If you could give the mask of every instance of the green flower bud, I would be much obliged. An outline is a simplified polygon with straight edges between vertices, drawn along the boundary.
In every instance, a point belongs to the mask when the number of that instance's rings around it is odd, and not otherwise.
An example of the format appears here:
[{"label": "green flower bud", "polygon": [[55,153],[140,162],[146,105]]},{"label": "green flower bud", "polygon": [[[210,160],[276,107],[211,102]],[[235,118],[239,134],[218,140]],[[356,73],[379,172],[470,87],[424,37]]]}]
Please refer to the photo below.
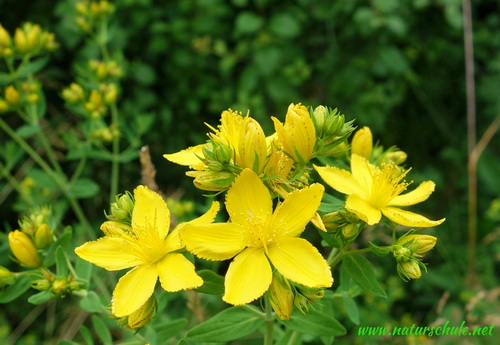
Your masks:
[{"label": "green flower bud", "polygon": [[12,284],[15,282],[16,276],[11,271],[6,268],[2,266],[0,266],[0,288],[4,287],[4,286]]},{"label": "green flower bud", "polygon": [[402,279],[406,281],[412,279],[417,279],[421,278],[421,271],[419,263],[417,261],[411,260],[412,261],[400,262],[398,265],[398,272]]},{"label": "green flower bud", "polygon": [[54,295],[64,297],[68,292],[68,288],[69,288],[68,284],[68,280],[65,278],[59,277],[53,280],[52,284],[51,289],[54,294]]},{"label": "green flower bud", "polygon": [[404,245],[408,248],[413,252],[417,254],[423,254],[431,250],[435,246],[437,239],[436,237],[430,235],[410,234],[410,235],[402,237],[395,243],[399,245]]},{"label": "green flower bud", "polygon": [[48,225],[44,223],[39,226],[35,233],[35,244],[38,249],[43,249],[45,248],[53,242],[53,236],[51,231]]}]

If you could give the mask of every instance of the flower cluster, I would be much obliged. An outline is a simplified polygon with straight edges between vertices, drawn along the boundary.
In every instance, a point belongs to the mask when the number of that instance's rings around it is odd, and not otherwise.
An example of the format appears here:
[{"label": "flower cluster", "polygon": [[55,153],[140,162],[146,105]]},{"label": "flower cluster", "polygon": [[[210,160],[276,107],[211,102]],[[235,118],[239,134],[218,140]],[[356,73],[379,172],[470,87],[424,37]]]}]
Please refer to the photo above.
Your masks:
[{"label": "flower cluster", "polygon": [[[210,127],[207,142],[163,157],[172,162],[191,167],[187,175],[194,178],[194,185],[200,189],[225,194],[224,204],[229,218],[224,222],[213,222],[219,206],[215,201],[207,213],[196,219],[180,224],[171,232],[169,210],[160,196],[144,186],[137,187],[134,192],[118,196],[105,223],[100,227],[106,236],[76,248],[76,253],[82,258],[108,270],[132,269],[120,279],[113,294],[112,312],[131,328],[142,326],[154,313],[156,306],[153,293],[158,277],[164,290],[173,291],[196,288],[204,284],[193,265],[181,252],[188,252],[204,260],[219,261],[232,260],[225,274],[223,300],[231,305],[243,305],[265,296],[280,319],[289,319],[294,309],[306,314],[314,301],[324,296],[324,289],[333,286],[332,258],[325,259],[318,248],[301,236],[310,222],[320,230],[323,238],[331,238],[330,244],[345,252],[364,228],[384,222],[388,224],[424,228],[440,225],[445,219],[435,221],[401,208],[425,201],[436,187],[432,181],[423,182],[411,192],[404,193],[410,183],[403,180],[410,170],[400,166],[406,159],[406,154],[394,147],[387,149],[374,144],[370,129],[365,127],[357,131],[350,144],[348,138],[355,128],[337,111],[320,106],[312,110],[300,104],[290,104],[283,123],[273,116],[275,132],[267,137],[260,124],[252,117],[231,110],[223,111],[219,127]],[[389,246],[367,248],[385,256],[392,252],[397,262],[398,272],[404,280],[420,278],[421,254],[434,247],[435,237],[415,234],[413,229]],[[324,191],[327,187],[347,196],[343,201]],[[338,200],[334,207],[324,200]],[[327,166],[311,164],[313,159]]]}]

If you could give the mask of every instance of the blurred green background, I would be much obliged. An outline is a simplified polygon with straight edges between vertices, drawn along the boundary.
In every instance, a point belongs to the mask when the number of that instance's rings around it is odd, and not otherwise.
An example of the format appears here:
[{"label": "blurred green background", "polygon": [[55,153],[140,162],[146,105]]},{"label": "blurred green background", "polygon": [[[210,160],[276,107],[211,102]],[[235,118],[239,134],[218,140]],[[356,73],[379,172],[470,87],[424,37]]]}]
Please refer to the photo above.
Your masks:
[{"label": "blurred green background", "polygon": [[[123,120],[131,125],[143,123],[148,129],[140,144],[149,145],[160,188],[166,192],[181,191],[186,199],[204,200],[184,173],[186,169],[166,161],[162,156],[205,141],[206,123],[216,125],[222,110],[229,108],[246,112],[261,122],[268,135],[273,130],[269,115],[284,119],[288,104],[301,102],[306,105],[336,107],[358,126],[369,126],[380,143],[386,147],[396,145],[408,154],[407,165],[413,167],[410,177],[418,182],[429,178],[437,183],[436,191],[427,202],[416,209],[434,219],[446,217],[447,221],[432,233],[439,238],[436,250],[428,256],[429,270],[419,281],[404,283],[398,280],[394,264],[386,260],[373,259],[380,268],[380,279],[389,290],[389,300],[360,299],[364,308],[360,326],[402,325],[415,323],[424,326],[443,318],[459,324],[466,319],[482,326],[494,323],[500,327],[499,303],[500,249],[500,141],[497,134],[488,144],[478,163],[476,266],[468,267],[468,169],[465,66],[462,1],[456,0],[317,0],[280,1],[276,0],[185,0],[181,1],[117,0],[111,28],[111,50],[121,51],[126,65],[119,108]],[[34,1],[0,0],[0,22],[10,33],[24,21],[34,22],[55,33],[61,45],[39,77],[44,84],[48,103],[48,121],[55,124],[78,121],[65,109],[58,93],[74,79],[73,65],[96,54],[74,25],[71,1]],[[473,1],[472,7],[478,140],[500,114],[500,3],[496,0]],[[135,160],[122,166],[120,191],[133,189],[140,181],[140,163]],[[84,201],[85,209],[96,224],[103,221],[102,211],[109,203],[105,192],[103,197]],[[16,223],[15,195],[10,193],[0,207],[3,228]],[[92,178],[106,189],[110,173],[104,164],[89,162]],[[356,325],[350,325],[352,332],[344,339],[346,343],[376,343],[381,339],[355,338]],[[476,338],[476,344],[487,344],[492,339]],[[410,343],[417,340],[392,340],[396,343]],[[451,338],[435,344],[456,343]],[[472,272],[479,278],[469,282]],[[7,117],[14,127],[16,118]],[[7,184],[1,179],[0,188]]]}]

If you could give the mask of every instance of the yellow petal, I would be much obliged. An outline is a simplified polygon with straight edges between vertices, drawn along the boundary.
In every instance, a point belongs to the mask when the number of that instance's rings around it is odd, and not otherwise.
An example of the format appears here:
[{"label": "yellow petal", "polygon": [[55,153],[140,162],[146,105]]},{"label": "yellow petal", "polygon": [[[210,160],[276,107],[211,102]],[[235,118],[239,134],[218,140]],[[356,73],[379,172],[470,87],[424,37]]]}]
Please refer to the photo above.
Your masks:
[{"label": "yellow petal", "polygon": [[176,153],[170,154],[165,154],[163,157],[172,162],[176,164],[192,167],[201,163],[200,157],[204,157],[202,149],[205,144],[201,144],[196,146],[190,147],[184,150],[182,150]]},{"label": "yellow petal", "polygon": [[246,117],[243,122],[241,134],[239,137],[237,164],[243,168],[248,168],[260,174],[262,171],[266,163],[267,153],[267,145],[265,135],[261,126],[254,118]]},{"label": "yellow petal", "polygon": [[145,261],[140,256],[136,256],[132,250],[127,250],[131,245],[124,239],[117,237],[103,237],[95,241],[88,242],[75,249],[76,254],[85,260],[110,271],[128,268],[143,264]]},{"label": "yellow petal", "polygon": [[425,201],[431,195],[435,188],[434,182],[430,181],[425,181],[420,184],[416,189],[408,193],[397,196],[390,201],[390,206],[405,206],[414,205],[421,202]]},{"label": "yellow petal", "polygon": [[225,293],[222,299],[226,302],[235,305],[241,305],[249,303],[262,296],[268,289],[272,280],[272,270],[268,260],[266,257],[262,248],[248,248],[234,258],[229,267],[225,279]]},{"label": "yellow petal", "polygon": [[244,233],[245,229],[240,225],[231,223],[213,223],[215,224],[199,225],[187,224],[180,232],[181,240],[187,250],[201,258],[218,261],[225,260],[233,257],[245,248],[244,237]]},{"label": "yellow petal", "polygon": [[347,199],[345,204],[345,208],[349,211],[355,213],[361,220],[365,221],[368,225],[373,225],[379,222],[382,216],[381,211],[370,204],[367,201],[356,194],[351,194]]},{"label": "yellow petal", "polygon": [[308,287],[330,287],[333,282],[331,271],[329,266],[325,260],[314,246],[306,240],[301,238],[288,238],[268,247],[268,255],[270,260],[273,265],[285,278]]},{"label": "yellow petal", "polygon": [[171,254],[167,254],[162,260],[158,262],[158,271],[161,285],[167,292],[173,292],[181,290],[197,288],[203,284],[202,278],[196,274],[194,265],[185,257],[179,253],[175,253]]},{"label": "yellow petal", "polygon": [[214,201],[211,206],[211,207],[206,213],[199,217],[188,222],[184,222],[179,224],[168,236],[165,244],[166,252],[170,252],[178,250],[184,247],[179,235],[180,231],[188,224],[196,225],[200,225],[209,224],[213,222],[220,207],[220,202]]},{"label": "yellow petal", "polygon": [[135,234],[141,231],[151,231],[153,228],[158,234],[160,239],[164,239],[167,235],[170,227],[170,213],[165,202],[162,197],[145,186],[138,186],[134,191],[135,202],[132,214],[132,227]]},{"label": "yellow petal", "polygon": [[158,276],[156,265],[141,265],[130,271],[120,278],[113,293],[112,306],[112,314],[118,317],[123,317],[131,314],[143,305],[153,293]]},{"label": "yellow petal", "polygon": [[445,221],[445,218],[435,221],[430,220],[424,216],[411,212],[397,208],[391,207],[386,207],[382,209],[382,213],[388,218],[398,224],[406,226],[417,227],[430,227],[439,225]]},{"label": "yellow petal", "polygon": [[237,178],[227,193],[226,198],[226,208],[233,223],[240,224],[250,228],[252,225],[251,221],[256,218],[261,219],[264,223],[272,213],[272,200],[269,191],[256,174],[256,173],[249,169],[244,169]]},{"label": "yellow petal", "polygon": [[285,199],[276,209],[272,219],[269,225],[269,231],[276,231],[279,235],[277,236],[292,237],[296,237],[303,231],[307,223],[314,217],[322,199],[324,190],[323,184],[315,183],[307,187],[300,190],[295,190],[288,195]]},{"label": "yellow petal", "polygon": [[321,167],[314,165],[314,167],[320,176],[329,186],[342,193],[347,195],[354,194],[364,194],[364,191],[360,187],[358,183],[349,171],[337,168],[338,167]]},{"label": "yellow petal", "polygon": [[368,198],[371,190],[372,190],[373,180],[371,169],[374,168],[367,159],[363,157],[356,154],[351,154],[351,169],[352,175],[357,182],[363,192],[358,194],[364,198]]}]

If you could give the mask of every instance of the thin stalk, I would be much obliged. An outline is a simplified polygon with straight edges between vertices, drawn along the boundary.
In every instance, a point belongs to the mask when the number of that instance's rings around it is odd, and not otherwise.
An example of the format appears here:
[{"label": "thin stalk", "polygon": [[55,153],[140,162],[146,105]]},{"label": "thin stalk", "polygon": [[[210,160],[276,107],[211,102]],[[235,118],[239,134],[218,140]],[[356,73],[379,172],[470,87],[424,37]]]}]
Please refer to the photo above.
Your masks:
[{"label": "thin stalk", "polygon": [[331,258],[328,258],[331,260],[327,262],[329,263],[329,264],[332,268],[336,266],[344,257],[355,254],[370,252],[372,251],[372,248],[363,248],[365,249],[354,250],[342,252],[339,252]]},{"label": "thin stalk", "polygon": [[[110,202],[114,200],[115,196],[118,192],[119,176],[119,172],[120,164],[119,160],[120,156],[119,147],[119,135],[114,135],[112,145],[112,160],[111,179],[110,198]],[[118,128],[118,124],[119,118],[118,110],[116,104],[111,104],[111,113],[112,121],[111,128]]]},{"label": "thin stalk", "polygon": [[265,311],[266,315],[265,320],[264,343],[264,345],[272,345],[273,343],[274,318],[272,307],[270,302],[268,293],[267,292],[264,296],[265,304]]},{"label": "thin stalk", "polygon": [[5,177],[9,184],[16,190],[18,194],[23,196],[28,203],[29,204],[33,206],[34,206],[34,203],[32,198],[30,194],[25,194],[22,192],[22,188],[20,184],[14,176],[10,174],[10,173],[5,166],[1,163],[0,164],[0,175]]},{"label": "thin stalk", "polygon": [[[463,30],[464,40],[465,66],[466,88],[467,118],[467,128],[468,150],[469,160],[476,144],[476,118],[475,95],[474,62],[473,42],[472,19],[472,12],[470,0],[463,0],[463,20],[464,26]],[[475,285],[477,278],[477,274],[475,264],[475,260],[477,245],[477,177],[476,170],[469,165],[468,174],[468,269],[467,280],[469,285]]]},{"label": "thin stalk", "polygon": [[293,345],[299,336],[299,332],[295,331],[294,331],[290,337],[287,343],[287,345]]},{"label": "thin stalk", "polygon": [[39,129],[37,134],[48,157],[52,165],[56,171],[58,173],[62,175],[64,174],[62,169],[51,145],[50,144],[45,133],[41,127],[39,123],[38,125]]},{"label": "thin stalk", "polygon": [[62,191],[76,215],[81,224],[85,227],[88,233],[93,236],[94,232],[78,202],[72,197],[68,190],[69,186],[64,175],[56,173],[41,157],[28,143],[13,130],[10,127],[3,119],[0,119],[0,126],[13,140],[17,142],[34,161],[52,178]]}]

